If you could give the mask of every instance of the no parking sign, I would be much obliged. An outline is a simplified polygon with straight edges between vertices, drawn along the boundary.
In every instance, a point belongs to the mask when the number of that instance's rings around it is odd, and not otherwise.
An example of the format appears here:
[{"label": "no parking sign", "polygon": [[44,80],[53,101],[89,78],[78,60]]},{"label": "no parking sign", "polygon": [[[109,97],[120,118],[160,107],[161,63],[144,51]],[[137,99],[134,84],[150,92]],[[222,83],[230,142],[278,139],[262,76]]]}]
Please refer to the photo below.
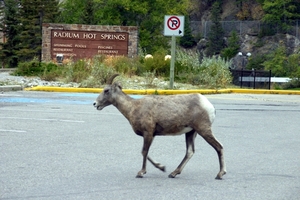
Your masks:
[{"label": "no parking sign", "polygon": [[184,34],[184,16],[180,16],[166,15],[164,19],[164,35],[167,36],[183,36]]},{"label": "no parking sign", "polygon": [[171,53],[170,72],[170,89],[173,89],[174,77],[175,58],[176,40],[176,36],[183,36],[184,34],[184,16],[166,15],[165,14],[164,23],[164,36],[172,36],[171,49]]}]

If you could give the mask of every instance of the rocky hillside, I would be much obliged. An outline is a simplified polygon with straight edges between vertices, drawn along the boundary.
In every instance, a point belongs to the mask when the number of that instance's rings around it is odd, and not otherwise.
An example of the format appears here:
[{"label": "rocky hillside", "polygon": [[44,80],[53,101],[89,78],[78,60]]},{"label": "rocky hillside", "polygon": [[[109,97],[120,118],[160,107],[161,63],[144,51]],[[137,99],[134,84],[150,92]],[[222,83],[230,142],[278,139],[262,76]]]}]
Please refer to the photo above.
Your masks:
[{"label": "rocky hillside", "polygon": [[[284,45],[286,47],[288,55],[300,52],[300,19],[293,24],[291,29],[287,32],[283,33],[279,31],[279,27],[275,23],[273,27],[265,26],[262,20],[264,13],[261,5],[254,0],[240,1],[240,4],[235,0],[224,0],[222,3],[221,23],[225,33],[225,44],[230,34],[233,30],[237,32],[239,39],[240,48],[239,50],[242,54],[242,56],[238,55],[233,59],[233,68],[244,68],[247,63],[247,54],[254,58],[260,55],[266,55],[273,51],[280,45]],[[206,1],[196,0],[200,5],[192,11],[190,16],[192,32],[195,35],[199,38],[197,49],[201,52],[205,52],[207,45],[207,40],[209,33],[211,24],[210,20],[211,14],[211,1]],[[272,34],[261,34],[262,32],[266,33],[274,31]]]},{"label": "rocky hillside", "polygon": [[[237,2],[239,1],[233,0],[223,0],[222,3],[222,9],[221,20],[225,21],[240,20],[261,20],[264,14],[263,10],[260,4],[255,0],[240,1],[240,3]],[[195,0],[195,5],[199,5],[200,6],[195,6],[192,10],[190,17],[191,21],[209,21],[210,19],[210,10],[212,5],[212,1],[204,0]]]}]

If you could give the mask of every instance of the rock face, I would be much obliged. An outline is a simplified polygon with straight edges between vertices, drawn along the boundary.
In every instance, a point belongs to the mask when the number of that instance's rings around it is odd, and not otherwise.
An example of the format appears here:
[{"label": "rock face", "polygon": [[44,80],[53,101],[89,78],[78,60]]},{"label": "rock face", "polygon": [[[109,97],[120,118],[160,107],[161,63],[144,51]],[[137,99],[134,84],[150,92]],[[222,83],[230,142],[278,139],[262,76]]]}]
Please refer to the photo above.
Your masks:
[{"label": "rock face", "polygon": [[240,53],[239,52],[236,56],[231,59],[232,65],[231,64],[231,69],[240,70],[240,69],[244,69],[248,62],[248,56],[246,55],[244,55]]},{"label": "rock face", "polygon": [[[228,37],[233,30],[239,35],[240,41],[239,40],[240,48],[239,50],[244,56],[235,56],[233,59],[233,68],[238,68],[236,69],[244,68],[247,63],[248,58],[245,54],[250,53],[252,58],[253,58],[259,55],[267,55],[282,45],[286,47],[287,53],[289,55],[296,53],[300,53],[300,20],[294,24],[289,33],[283,34],[276,34],[272,36],[259,37],[262,32],[277,32],[276,26],[271,31],[268,26],[264,26],[262,19],[264,13],[260,3],[254,0],[241,1],[225,0],[222,3],[221,23],[225,33],[224,41],[228,41]],[[212,5],[211,1],[204,0],[190,13],[191,24],[191,28],[194,35],[201,35],[202,39],[198,40],[197,49],[203,57],[205,53],[207,46],[211,23],[210,18],[211,15],[210,10]]]},{"label": "rock face", "polygon": [[[237,54],[232,60],[232,69],[242,69],[247,65],[249,56],[251,56],[251,58],[255,58],[257,56],[266,55],[272,52],[280,46],[286,46],[287,54],[289,55],[297,53],[300,53],[300,40],[296,37],[292,35],[288,34],[277,34],[273,36],[268,36],[260,38],[259,36],[255,36],[246,34],[240,37],[240,54]],[[197,43],[197,48],[201,55],[205,55],[205,51],[207,47],[207,39],[202,39]]]},{"label": "rock face", "polygon": [[254,36],[245,35],[242,39],[241,52],[250,52],[254,56],[258,54],[269,54],[281,45],[286,47],[288,55],[296,53],[298,53],[300,49],[300,40],[294,36],[293,35],[285,34],[277,34],[273,36],[268,36],[261,38]]}]

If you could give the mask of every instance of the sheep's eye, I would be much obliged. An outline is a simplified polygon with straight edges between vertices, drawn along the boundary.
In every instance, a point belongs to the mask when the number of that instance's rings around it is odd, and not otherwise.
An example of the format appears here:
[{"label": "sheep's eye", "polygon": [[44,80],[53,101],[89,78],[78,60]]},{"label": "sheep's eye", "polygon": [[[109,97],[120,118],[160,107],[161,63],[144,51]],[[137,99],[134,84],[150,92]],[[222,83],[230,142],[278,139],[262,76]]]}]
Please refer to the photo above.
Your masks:
[{"label": "sheep's eye", "polygon": [[106,95],[109,91],[109,89],[105,89],[104,92]]}]

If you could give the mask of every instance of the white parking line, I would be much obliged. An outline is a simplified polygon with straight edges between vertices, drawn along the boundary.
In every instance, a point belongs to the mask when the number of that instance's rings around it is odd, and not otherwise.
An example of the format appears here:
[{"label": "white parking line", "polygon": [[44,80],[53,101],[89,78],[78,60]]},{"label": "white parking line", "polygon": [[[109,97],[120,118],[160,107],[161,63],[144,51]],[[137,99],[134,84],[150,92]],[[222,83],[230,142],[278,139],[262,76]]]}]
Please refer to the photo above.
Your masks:
[{"label": "white parking line", "polygon": [[0,117],[0,119],[9,119],[24,120],[28,120],[43,121],[51,121],[64,122],[79,123],[84,123],[85,121],[74,120],[60,119],[53,119],[49,118],[47,119],[33,118],[29,118],[13,117]]},{"label": "white parking line", "polygon": [[8,130],[0,129],[0,132],[10,132],[23,133],[27,132],[28,131],[18,130]]}]

